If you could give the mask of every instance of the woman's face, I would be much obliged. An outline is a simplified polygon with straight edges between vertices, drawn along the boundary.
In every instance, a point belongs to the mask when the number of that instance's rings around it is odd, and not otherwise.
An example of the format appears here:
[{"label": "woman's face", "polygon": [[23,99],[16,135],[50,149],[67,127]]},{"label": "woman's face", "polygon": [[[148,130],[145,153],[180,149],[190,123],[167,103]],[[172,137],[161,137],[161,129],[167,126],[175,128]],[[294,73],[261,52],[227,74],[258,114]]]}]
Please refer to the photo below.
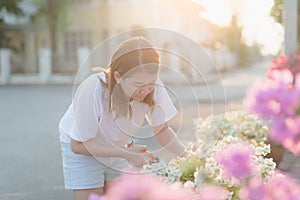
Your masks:
[{"label": "woman's face", "polygon": [[142,102],[149,93],[153,91],[155,87],[155,83],[157,79],[157,74],[155,74],[144,72],[137,72],[130,76],[123,79],[121,76],[121,81],[118,81],[126,95],[132,99],[133,100],[140,102]]}]

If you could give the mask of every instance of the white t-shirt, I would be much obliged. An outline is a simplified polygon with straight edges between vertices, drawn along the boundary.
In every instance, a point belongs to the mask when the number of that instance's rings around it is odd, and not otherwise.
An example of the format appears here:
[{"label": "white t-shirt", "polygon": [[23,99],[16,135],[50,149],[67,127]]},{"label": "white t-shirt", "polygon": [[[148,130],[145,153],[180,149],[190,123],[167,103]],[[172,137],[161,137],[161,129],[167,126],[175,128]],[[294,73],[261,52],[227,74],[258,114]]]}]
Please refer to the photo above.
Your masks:
[{"label": "white t-shirt", "polygon": [[[108,90],[100,83],[98,76],[99,74],[93,74],[84,81],[77,89],[71,104],[60,121],[59,125],[60,141],[64,143],[70,143],[70,138],[75,139],[73,140],[84,142],[90,139],[94,139],[101,143],[112,142],[118,145],[125,145],[128,141],[141,127],[145,118],[152,127],[160,125],[169,120],[176,115],[177,111],[175,107],[170,99],[166,89],[161,81],[157,79],[154,95],[154,99],[156,103],[155,107],[150,108],[147,104],[134,101],[130,102],[132,110],[132,115],[131,119],[122,117],[115,120],[113,118],[113,114],[109,112]],[[105,76],[103,72],[100,75],[101,79],[105,81]]]}]

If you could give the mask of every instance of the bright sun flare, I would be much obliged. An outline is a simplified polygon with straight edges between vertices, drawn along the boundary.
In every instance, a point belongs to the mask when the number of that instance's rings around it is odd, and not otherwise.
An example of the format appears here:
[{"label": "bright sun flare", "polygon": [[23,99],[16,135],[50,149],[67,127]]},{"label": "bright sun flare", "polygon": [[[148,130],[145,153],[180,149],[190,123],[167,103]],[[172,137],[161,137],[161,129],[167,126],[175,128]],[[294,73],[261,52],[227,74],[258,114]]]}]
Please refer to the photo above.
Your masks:
[{"label": "bright sun flare", "polygon": [[231,19],[231,17],[234,13],[238,18],[238,23],[243,29],[243,37],[245,41],[248,45],[252,45],[256,43],[262,46],[261,51],[262,54],[266,55],[270,54],[273,55],[279,52],[281,48],[283,40],[283,27],[279,23],[275,22],[273,18],[269,16],[270,11],[274,3],[273,0],[226,0],[193,0],[203,6],[207,10],[201,13],[201,17],[205,18],[211,22],[220,26],[229,26]]}]

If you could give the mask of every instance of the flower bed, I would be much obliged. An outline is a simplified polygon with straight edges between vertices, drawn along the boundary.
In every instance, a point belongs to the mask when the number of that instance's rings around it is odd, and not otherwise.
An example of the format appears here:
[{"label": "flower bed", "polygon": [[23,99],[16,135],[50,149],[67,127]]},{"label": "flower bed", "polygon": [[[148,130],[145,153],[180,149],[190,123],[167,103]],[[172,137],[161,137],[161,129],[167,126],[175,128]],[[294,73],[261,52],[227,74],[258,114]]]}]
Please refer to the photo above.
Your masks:
[{"label": "flower bed", "polygon": [[268,133],[268,126],[263,120],[256,115],[250,114],[245,111],[234,111],[223,114],[210,116],[205,119],[199,119],[196,123],[196,135],[195,140],[188,156],[175,159],[168,164],[160,163],[145,166],[146,171],[154,173],[172,183],[178,181],[187,187],[193,188],[196,198],[204,188],[209,187],[213,192],[214,188],[218,190],[222,189],[222,195],[216,199],[236,199],[241,195],[240,192],[244,191],[249,182],[254,177],[264,183],[274,175],[276,165],[271,158],[263,157],[270,152],[270,146],[265,143]]},{"label": "flower bed", "polygon": [[162,160],[158,163],[153,163],[145,166],[142,172],[130,174],[126,174],[115,184],[108,190],[107,194],[101,197],[93,196],[89,200],[103,199],[101,200],[122,199],[159,199],[188,199],[215,200],[230,199],[235,200],[239,199],[243,200],[256,199],[297,199],[300,194],[300,186],[292,178],[282,174],[274,168],[276,165],[271,158],[266,158],[265,155],[270,152],[270,145],[266,144],[267,135],[269,131],[268,126],[261,118],[256,115],[247,113],[246,111],[232,111],[224,114],[211,116],[205,119],[200,119],[196,121],[196,136],[187,156],[174,159],[170,162],[166,163]]}]

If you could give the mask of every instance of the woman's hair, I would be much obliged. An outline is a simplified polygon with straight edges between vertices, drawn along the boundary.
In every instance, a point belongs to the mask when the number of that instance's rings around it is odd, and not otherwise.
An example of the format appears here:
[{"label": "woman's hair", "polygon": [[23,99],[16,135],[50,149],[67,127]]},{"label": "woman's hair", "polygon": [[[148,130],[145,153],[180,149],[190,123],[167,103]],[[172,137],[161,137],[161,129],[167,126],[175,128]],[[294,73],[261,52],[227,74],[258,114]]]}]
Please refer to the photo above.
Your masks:
[{"label": "woman's hair", "polygon": [[[109,92],[109,110],[115,112],[115,119],[122,117],[132,117],[132,110],[128,99],[120,85],[116,81],[114,77],[114,72],[117,71],[121,76],[123,78],[129,77],[133,74],[140,72],[144,72],[148,73],[157,74],[159,69],[159,55],[158,51],[154,48],[150,41],[143,37],[133,37],[127,40],[126,40],[119,45],[111,56],[110,63],[106,70],[102,71],[106,74],[106,83],[100,79],[102,85],[108,88]],[[151,91],[146,97],[143,102],[151,106],[155,105],[154,97],[154,91]]]}]

